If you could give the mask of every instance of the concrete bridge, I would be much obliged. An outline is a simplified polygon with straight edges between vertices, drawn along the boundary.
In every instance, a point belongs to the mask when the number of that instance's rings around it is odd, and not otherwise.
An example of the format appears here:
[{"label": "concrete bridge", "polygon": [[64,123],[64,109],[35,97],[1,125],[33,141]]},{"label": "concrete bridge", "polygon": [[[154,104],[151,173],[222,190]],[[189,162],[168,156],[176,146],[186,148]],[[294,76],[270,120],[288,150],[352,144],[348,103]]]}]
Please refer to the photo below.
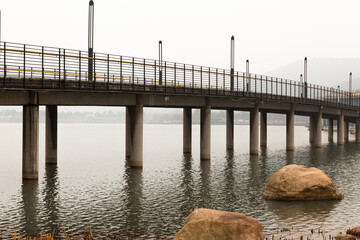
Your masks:
[{"label": "concrete bridge", "polygon": [[192,131],[191,130],[192,108],[201,108],[200,135],[200,159],[209,161],[211,157],[210,141],[211,123],[211,109],[226,109],[226,147],[231,150],[234,145],[234,111],[250,111],[250,154],[259,154],[259,146],[267,147],[267,113],[277,113],[286,114],[286,149],[294,152],[294,115],[310,116],[310,142],[320,149],[322,145],[321,132],[323,118],[328,119],[328,141],[333,141],[333,126],[336,119],[338,127],[337,144],[342,145],[348,137],[349,123],[356,123],[356,141],[360,144],[360,98],[358,94],[329,87],[249,73],[223,69],[147,59],[96,53],[89,57],[88,52],[58,48],[28,45],[15,43],[0,42],[0,105],[23,105],[23,179],[38,178],[39,132],[39,105],[46,105],[46,164],[57,164],[57,106],[126,106],[126,154],[131,167],[143,167],[143,107],[160,107],[183,108],[183,152],[191,152]]}]

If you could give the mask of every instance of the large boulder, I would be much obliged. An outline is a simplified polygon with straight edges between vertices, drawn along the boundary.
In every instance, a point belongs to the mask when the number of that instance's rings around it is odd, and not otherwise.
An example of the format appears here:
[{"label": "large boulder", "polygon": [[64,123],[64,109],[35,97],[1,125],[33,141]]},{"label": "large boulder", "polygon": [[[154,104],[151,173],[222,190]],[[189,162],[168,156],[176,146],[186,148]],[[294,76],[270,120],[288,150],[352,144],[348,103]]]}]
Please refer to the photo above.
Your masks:
[{"label": "large boulder", "polygon": [[336,200],[343,199],[344,195],[336,188],[331,178],[321,170],[311,167],[311,168],[299,165],[287,165],[276,172],[270,179],[264,188],[262,195],[264,199],[277,200]]},{"label": "large boulder", "polygon": [[360,237],[360,227],[357,227],[347,230],[347,234],[350,234],[355,236]]},{"label": "large boulder", "polygon": [[174,240],[219,240],[217,239],[226,240],[264,240],[262,233],[263,227],[261,223],[253,217],[249,217],[243,214],[209,209],[198,209],[194,211],[186,218],[184,227],[178,232],[174,238]]}]

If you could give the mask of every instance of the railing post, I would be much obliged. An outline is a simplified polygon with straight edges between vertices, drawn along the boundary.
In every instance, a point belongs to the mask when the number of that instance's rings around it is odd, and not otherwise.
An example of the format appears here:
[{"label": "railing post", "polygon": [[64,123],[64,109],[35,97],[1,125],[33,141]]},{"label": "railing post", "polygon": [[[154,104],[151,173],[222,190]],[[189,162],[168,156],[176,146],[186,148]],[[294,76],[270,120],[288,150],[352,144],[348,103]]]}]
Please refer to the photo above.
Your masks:
[{"label": "railing post", "polygon": [[145,69],[146,64],[146,60],[144,58],[143,65],[143,76],[144,80],[143,89],[144,93],[146,90],[146,67]]},{"label": "railing post", "polygon": [[109,57],[109,53],[107,56],[107,90],[110,90],[110,83],[109,76],[110,78],[109,68],[109,64],[110,60]]},{"label": "railing post", "polygon": [[225,81],[226,83],[225,78],[225,68],[223,71],[223,95],[225,95],[226,86]]},{"label": "railing post", "polygon": [[218,95],[218,69],[216,69],[216,95]]},{"label": "railing post", "polygon": [[59,52],[58,57],[59,61],[58,62],[58,79],[59,87],[61,90],[61,73],[60,75],[61,71],[61,50],[59,47]]},{"label": "railing post", "polygon": [[[122,90],[123,79],[122,70],[122,56],[120,56],[120,90]],[[155,76],[156,78],[156,73]]]},{"label": "railing post", "polygon": [[263,98],[263,77],[261,74],[260,79],[260,86],[261,84],[260,88],[262,88],[260,90],[261,98]]},{"label": "railing post", "polygon": [[64,74],[64,78],[63,76],[64,81],[62,82],[64,82],[63,86],[64,90],[66,86],[66,81],[65,83],[66,79],[66,64],[65,53],[65,49],[63,49],[63,68],[64,72],[63,70]]},{"label": "railing post", "polygon": [[176,63],[174,63],[174,93],[176,93],[177,82],[176,79]]},{"label": "railing post", "polygon": [[96,87],[96,55],[97,54],[93,53],[93,67],[92,71],[93,81],[93,89],[97,88]]},{"label": "railing post", "polygon": [[202,81],[202,65],[200,68],[200,82],[201,94],[203,94]]},{"label": "railing post", "polygon": [[26,74],[26,46],[24,43],[23,50],[24,55],[23,62],[23,86],[25,89]]},{"label": "railing post", "polygon": [[237,71],[237,97],[239,94],[239,74]]},{"label": "railing post", "polygon": [[81,51],[79,51],[79,89],[81,89]]},{"label": "railing post", "polygon": [[209,72],[208,77],[208,91],[209,89],[208,95],[212,94],[211,93],[211,69],[209,66],[208,70],[208,74]]},{"label": "railing post", "polygon": [[165,77],[164,75],[165,87],[165,94],[167,91],[167,69],[166,62],[165,60],[164,67],[164,73]]},{"label": "railing post", "polygon": [[134,65],[134,56],[132,59],[132,91],[134,91],[135,85],[135,80]]},{"label": "railing post", "polygon": [[44,88],[44,47],[42,47],[42,88]]},{"label": "railing post", "polygon": [[254,86],[255,84],[255,96],[256,98],[257,90],[257,75],[255,74],[254,78],[255,82]]},{"label": "railing post", "polygon": [[6,63],[6,42],[4,42],[4,52],[3,56],[4,54],[3,58],[5,59],[3,59],[4,65],[4,80],[7,76]]},{"label": "railing post", "polygon": [[192,65],[192,93],[194,93],[194,65]]},{"label": "railing post", "polygon": [[183,68],[184,70],[183,74],[184,88],[184,93],[186,93],[186,69],[185,71],[186,66],[184,63]]}]

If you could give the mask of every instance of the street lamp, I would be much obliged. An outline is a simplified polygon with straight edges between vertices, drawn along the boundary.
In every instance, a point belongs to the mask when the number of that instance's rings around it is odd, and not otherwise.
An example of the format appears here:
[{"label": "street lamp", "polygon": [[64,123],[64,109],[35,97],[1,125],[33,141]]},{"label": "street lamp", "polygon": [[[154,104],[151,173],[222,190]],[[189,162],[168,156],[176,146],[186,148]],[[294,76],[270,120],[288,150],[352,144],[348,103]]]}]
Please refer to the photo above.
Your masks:
[{"label": "street lamp", "polygon": [[246,84],[247,92],[251,91],[250,90],[250,85],[249,87],[250,83],[249,68],[249,60],[246,60],[246,79],[247,77]]},{"label": "street lamp", "polygon": [[307,97],[307,57],[305,57],[304,60],[304,87],[305,85],[304,90],[304,95],[306,99]]},{"label": "street lamp", "polygon": [[93,80],[93,50],[94,32],[94,4],[93,0],[90,0],[89,5],[89,10],[88,29],[88,80],[91,81]]},{"label": "street lamp", "polygon": [[160,39],[159,44],[159,70],[160,68],[159,73],[159,85],[162,85],[162,63],[163,55],[162,46],[162,42]]},{"label": "street lamp", "polygon": [[231,78],[230,76],[231,81],[230,84],[230,89],[233,90],[234,90],[234,50],[235,46],[234,37],[233,35],[231,38],[231,48],[230,65],[231,70],[230,74]]}]

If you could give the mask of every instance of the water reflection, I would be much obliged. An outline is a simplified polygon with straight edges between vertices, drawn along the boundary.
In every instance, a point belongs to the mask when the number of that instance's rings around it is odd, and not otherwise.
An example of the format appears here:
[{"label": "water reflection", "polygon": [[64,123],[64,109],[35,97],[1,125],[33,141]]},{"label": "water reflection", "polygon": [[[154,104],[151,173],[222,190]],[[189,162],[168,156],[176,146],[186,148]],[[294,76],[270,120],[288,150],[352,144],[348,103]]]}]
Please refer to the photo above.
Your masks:
[{"label": "water reflection", "polygon": [[181,173],[181,186],[180,184],[181,189],[179,197],[183,199],[184,200],[179,203],[181,204],[180,211],[180,215],[181,219],[185,219],[190,212],[196,208],[196,198],[194,192],[194,187],[195,189],[194,183],[192,165],[192,161],[193,161],[191,153],[184,153],[183,156],[182,160]]},{"label": "water reflection", "polygon": [[[234,172],[235,168],[234,157],[234,151],[232,150],[227,150],[225,158],[224,179],[224,186],[222,195],[223,195],[226,202],[230,203],[238,201],[238,194],[237,196],[236,191],[235,186],[236,188]],[[235,211],[235,206],[231,204],[228,204],[229,208],[226,210],[231,211]]]},{"label": "water reflection", "polygon": [[136,235],[140,232],[145,232],[146,227],[143,221],[143,206],[144,202],[143,189],[143,178],[142,174],[143,172],[142,168],[131,168],[127,162],[125,168],[124,179],[125,185],[123,191],[125,195],[124,203],[125,201],[125,208],[124,217],[126,228],[126,234]]},{"label": "water reflection", "polygon": [[23,223],[21,231],[27,235],[30,236],[34,236],[38,234],[40,229],[39,230],[38,223],[38,193],[39,195],[38,188],[38,181],[36,180],[23,180],[22,187],[22,205],[23,213],[22,215],[24,218],[22,222]]},{"label": "water reflection", "polygon": [[45,207],[45,219],[46,229],[51,230],[49,231],[55,230],[57,233],[60,228],[59,221],[59,208],[60,208],[58,200],[58,189],[59,187],[57,171],[57,165],[49,164],[47,164],[46,167],[45,179],[44,180],[45,182],[43,192],[42,190],[43,199]]},{"label": "water reflection", "polygon": [[295,155],[294,151],[286,151],[286,165],[290,165],[295,163],[294,162]]},{"label": "water reflection", "polygon": [[200,182],[201,180],[200,186],[199,193],[200,191],[199,207],[204,208],[211,208],[212,206],[211,186],[210,181],[211,183],[211,161],[206,160],[202,160],[200,163]]}]

